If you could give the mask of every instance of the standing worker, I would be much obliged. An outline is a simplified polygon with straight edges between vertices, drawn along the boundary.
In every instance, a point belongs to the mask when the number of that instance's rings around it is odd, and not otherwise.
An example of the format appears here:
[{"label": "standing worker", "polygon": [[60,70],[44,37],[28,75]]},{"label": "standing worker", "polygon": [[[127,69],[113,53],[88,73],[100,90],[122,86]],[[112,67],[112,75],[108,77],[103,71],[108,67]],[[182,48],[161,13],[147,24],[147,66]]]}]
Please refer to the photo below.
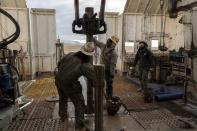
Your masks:
[{"label": "standing worker", "polygon": [[115,52],[115,48],[119,41],[119,38],[117,36],[113,36],[107,40],[106,44],[105,44],[101,42],[100,42],[94,38],[93,40],[96,46],[100,48],[101,50],[101,64],[104,64],[105,66],[105,78],[107,87],[106,90],[107,97],[111,98],[113,95],[113,80],[115,72],[115,69],[117,61],[118,56],[116,50]]},{"label": "standing worker", "polygon": [[75,53],[70,53],[65,56],[59,61],[58,66],[58,71],[55,78],[55,83],[58,90],[59,96],[59,115],[62,121],[64,121],[68,118],[67,109],[67,102],[68,98],[70,98],[74,105],[75,109],[76,125],[76,129],[80,129],[84,127],[85,126],[84,122],[84,118],[85,108],[84,98],[82,94],[82,88],[80,83],[78,80],[79,77],[84,76],[89,80],[91,85],[90,87],[94,86],[96,82],[96,78],[94,69],[93,65],[91,65],[90,61],[92,54],[93,56],[94,49],[91,45],[91,44],[88,43],[83,46],[82,46],[81,50]]},{"label": "standing worker", "polygon": [[139,77],[141,85],[141,88],[137,91],[141,91],[143,92],[147,89],[148,73],[148,72],[153,70],[154,64],[154,58],[152,53],[148,48],[148,44],[146,42],[143,41],[139,42],[139,48],[135,57],[134,64],[134,69],[138,62],[139,66]]}]

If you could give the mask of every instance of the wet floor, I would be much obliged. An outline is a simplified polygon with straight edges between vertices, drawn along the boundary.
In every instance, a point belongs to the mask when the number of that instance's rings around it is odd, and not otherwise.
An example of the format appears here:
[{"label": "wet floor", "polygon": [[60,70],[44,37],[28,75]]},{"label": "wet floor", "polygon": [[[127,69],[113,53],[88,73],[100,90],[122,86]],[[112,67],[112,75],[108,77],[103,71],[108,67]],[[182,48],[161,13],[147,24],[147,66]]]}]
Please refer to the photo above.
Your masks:
[{"label": "wet floor", "polygon": [[[137,92],[137,88],[128,80],[120,76],[116,76],[114,82],[114,94],[120,97],[123,103],[123,105],[116,116],[108,116],[105,110],[104,115],[104,131],[120,131],[121,129],[127,131],[153,130],[184,130],[191,129],[195,130],[195,120],[192,121],[194,126],[190,126],[185,122],[180,120],[178,116],[167,108],[157,103],[150,103],[148,104],[143,102],[143,96],[141,93]],[[12,131],[74,131],[74,119],[75,121],[74,112],[74,108],[71,102],[69,102],[69,110],[68,108],[69,116],[69,120],[63,123],[59,120],[58,111],[58,102],[47,102],[46,99],[49,96],[58,96],[55,86],[53,77],[48,78],[42,78],[36,81],[25,93],[28,97],[34,98],[34,102],[22,112],[18,116],[9,126],[8,128],[3,130]],[[92,130],[94,130],[94,115],[90,115],[85,117],[90,121],[86,126]],[[196,119],[190,116],[185,115],[189,119],[187,120]],[[81,82],[84,87],[84,81],[82,78]],[[86,91],[84,89],[84,94]]]}]

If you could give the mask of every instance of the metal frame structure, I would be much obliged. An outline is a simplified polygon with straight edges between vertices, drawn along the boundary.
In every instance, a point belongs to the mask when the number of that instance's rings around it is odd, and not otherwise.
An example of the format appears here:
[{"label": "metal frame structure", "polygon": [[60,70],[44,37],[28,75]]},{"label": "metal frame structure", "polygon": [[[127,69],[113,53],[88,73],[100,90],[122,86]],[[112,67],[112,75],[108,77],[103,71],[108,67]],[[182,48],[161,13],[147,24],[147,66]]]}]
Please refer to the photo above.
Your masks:
[{"label": "metal frame structure", "polygon": [[[89,43],[93,44],[93,35],[99,34],[103,34],[107,32],[107,26],[104,20],[104,16],[106,0],[101,0],[101,5],[98,19],[97,17],[97,13],[94,13],[94,8],[92,7],[86,7],[85,9],[85,13],[81,19],[79,16],[79,0],[75,0],[74,2],[75,10],[75,20],[73,21],[72,28],[73,33],[86,35],[86,39],[87,43]],[[104,84],[98,85],[97,85],[99,89],[95,89],[95,108],[94,110],[93,101],[93,89],[88,83],[87,96],[87,113],[89,114],[93,114],[91,113],[95,112],[95,131],[103,131],[103,91],[102,87],[104,87]],[[103,83],[104,79],[104,67],[102,66],[96,66],[95,69],[96,72],[98,72],[97,75],[98,81],[100,81],[100,83]],[[78,27],[79,29],[75,28]],[[93,59],[92,62],[93,64]]]}]

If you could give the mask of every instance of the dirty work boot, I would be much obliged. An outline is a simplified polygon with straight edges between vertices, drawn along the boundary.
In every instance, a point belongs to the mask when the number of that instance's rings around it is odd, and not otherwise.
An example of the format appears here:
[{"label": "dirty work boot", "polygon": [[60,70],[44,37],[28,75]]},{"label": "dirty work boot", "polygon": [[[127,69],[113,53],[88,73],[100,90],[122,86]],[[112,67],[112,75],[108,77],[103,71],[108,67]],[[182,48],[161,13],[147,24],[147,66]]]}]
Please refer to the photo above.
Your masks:
[{"label": "dirty work boot", "polygon": [[152,103],[154,99],[154,95],[152,91],[152,89],[148,88],[144,90],[144,102],[147,103]]},{"label": "dirty work boot", "polygon": [[95,113],[95,110],[93,106],[90,111],[88,111],[88,107],[86,105],[85,108],[85,114],[91,114]]},{"label": "dirty work boot", "polygon": [[75,131],[92,131],[90,129],[86,127],[81,127],[83,128],[75,128]]},{"label": "dirty work boot", "polygon": [[0,96],[0,102],[9,104],[13,104],[13,100],[10,99],[5,97],[3,96],[4,95]]},{"label": "dirty work boot", "polygon": [[89,127],[88,126],[88,125],[90,121],[88,119],[84,119],[86,120],[82,120],[81,122],[76,122],[75,127],[76,131],[90,131]]},{"label": "dirty work boot", "polygon": [[144,90],[142,88],[138,88],[137,90],[138,92],[142,92]]},{"label": "dirty work boot", "polygon": [[68,112],[66,115],[60,116],[60,121],[63,122],[67,121],[69,117]]}]

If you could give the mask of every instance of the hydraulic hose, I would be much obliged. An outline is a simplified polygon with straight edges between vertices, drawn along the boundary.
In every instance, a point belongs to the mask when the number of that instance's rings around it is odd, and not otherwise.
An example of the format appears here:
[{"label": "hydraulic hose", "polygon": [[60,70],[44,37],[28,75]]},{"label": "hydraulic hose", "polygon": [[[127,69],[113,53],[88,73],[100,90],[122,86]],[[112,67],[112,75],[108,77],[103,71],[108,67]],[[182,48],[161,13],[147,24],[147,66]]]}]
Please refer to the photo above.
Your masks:
[{"label": "hydraulic hose", "polygon": [[0,49],[2,49],[6,47],[8,47],[6,46],[12,43],[19,37],[20,33],[20,27],[17,21],[7,12],[1,8],[0,9],[0,13],[1,13],[11,20],[14,25],[15,25],[16,31],[11,35],[6,38],[5,38],[1,41],[0,42]]}]

